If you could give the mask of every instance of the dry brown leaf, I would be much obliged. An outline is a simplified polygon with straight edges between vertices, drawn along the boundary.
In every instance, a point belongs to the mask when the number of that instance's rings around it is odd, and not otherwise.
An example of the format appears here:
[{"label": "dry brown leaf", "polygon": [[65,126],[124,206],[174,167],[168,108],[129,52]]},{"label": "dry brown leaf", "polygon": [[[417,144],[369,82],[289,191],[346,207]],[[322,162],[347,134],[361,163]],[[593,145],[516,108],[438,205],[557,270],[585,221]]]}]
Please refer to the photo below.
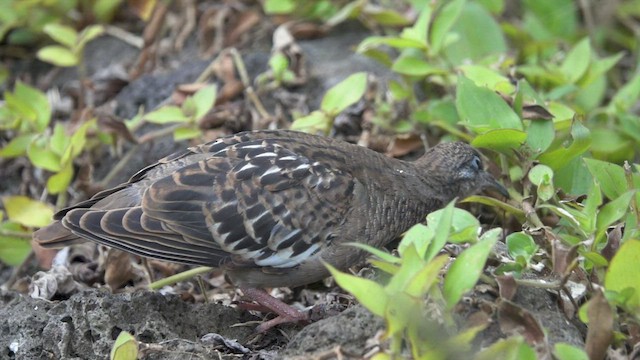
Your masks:
[{"label": "dry brown leaf", "polygon": [[553,269],[556,274],[563,276],[569,271],[573,268],[573,264],[577,257],[577,246],[569,247],[565,246],[560,240],[554,239],[551,241],[552,247],[552,253]]},{"label": "dry brown leaf", "polygon": [[538,349],[547,346],[547,340],[543,328],[536,318],[527,310],[508,300],[500,300],[498,308],[498,321],[501,331],[508,335],[518,334],[524,337],[527,342]]},{"label": "dry brown leaf", "polygon": [[499,289],[500,297],[507,300],[512,300],[516,293],[517,289],[517,285],[513,276],[509,275],[502,275],[495,277],[498,284]]},{"label": "dry brown leaf", "polygon": [[612,309],[601,291],[597,291],[592,299],[588,303],[587,313],[588,317],[588,330],[585,344],[585,348],[590,360],[596,360],[603,359],[607,353],[607,350],[613,339],[613,327],[614,321]]}]

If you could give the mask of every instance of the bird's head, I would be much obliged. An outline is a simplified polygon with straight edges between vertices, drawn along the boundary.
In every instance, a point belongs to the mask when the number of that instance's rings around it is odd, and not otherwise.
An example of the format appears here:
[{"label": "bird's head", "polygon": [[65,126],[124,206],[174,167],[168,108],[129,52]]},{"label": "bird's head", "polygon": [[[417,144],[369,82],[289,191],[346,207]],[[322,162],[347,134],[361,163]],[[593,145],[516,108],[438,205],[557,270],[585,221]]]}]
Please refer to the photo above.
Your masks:
[{"label": "bird's head", "polygon": [[423,169],[426,178],[434,179],[433,185],[441,190],[444,200],[449,201],[455,197],[463,198],[483,190],[491,189],[496,191],[505,197],[510,197],[505,187],[501,184],[489,173],[484,170],[482,159],[478,151],[463,142],[452,142],[450,143],[442,143],[430,149],[418,161]]}]

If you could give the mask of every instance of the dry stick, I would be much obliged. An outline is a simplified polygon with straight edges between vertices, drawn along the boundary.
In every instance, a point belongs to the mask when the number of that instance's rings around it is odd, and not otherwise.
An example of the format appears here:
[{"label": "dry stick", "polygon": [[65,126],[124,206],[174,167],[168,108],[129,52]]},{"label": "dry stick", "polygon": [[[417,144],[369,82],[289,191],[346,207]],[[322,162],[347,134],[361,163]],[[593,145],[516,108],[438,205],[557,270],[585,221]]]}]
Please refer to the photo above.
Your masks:
[{"label": "dry stick", "polygon": [[160,32],[161,27],[164,22],[168,9],[168,4],[164,1],[159,1],[156,5],[151,20],[146,27],[143,34],[144,47],[134,68],[129,72],[130,79],[135,79],[142,74],[145,65],[150,58],[154,44]]},{"label": "dry stick", "polygon": [[109,172],[98,184],[99,187],[104,188],[108,185],[113,178],[120,172],[129,161],[133,154],[137,152],[139,145],[135,145],[123,156]]},{"label": "dry stick", "polygon": [[268,119],[272,117],[265,108],[258,97],[255,93],[249,79],[248,73],[241,57],[236,48],[231,48],[227,51],[229,51],[232,56],[237,70],[240,76],[241,80],[245,87],[245,92],[248,97],[252,102],[262,118]]}]

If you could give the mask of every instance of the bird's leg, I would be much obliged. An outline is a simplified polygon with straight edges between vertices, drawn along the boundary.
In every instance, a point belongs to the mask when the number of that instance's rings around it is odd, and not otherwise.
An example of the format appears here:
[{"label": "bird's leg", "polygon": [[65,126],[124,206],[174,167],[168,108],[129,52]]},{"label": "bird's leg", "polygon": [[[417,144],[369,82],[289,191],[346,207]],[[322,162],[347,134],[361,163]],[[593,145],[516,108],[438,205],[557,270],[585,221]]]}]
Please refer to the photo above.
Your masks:
[{"label": "bird's leg", "polygon": [[261,289],[242,287],[240,289],[244,295],[246,297],[254,301],[259,305],[270,310],[279,316],[263,323],[256,328],[256,332],[265,332],[274,326],[284,323],[295,323],[309,320],[309,316],[307,313],[300,311],[293,307],[268,294],[267,292]]}]

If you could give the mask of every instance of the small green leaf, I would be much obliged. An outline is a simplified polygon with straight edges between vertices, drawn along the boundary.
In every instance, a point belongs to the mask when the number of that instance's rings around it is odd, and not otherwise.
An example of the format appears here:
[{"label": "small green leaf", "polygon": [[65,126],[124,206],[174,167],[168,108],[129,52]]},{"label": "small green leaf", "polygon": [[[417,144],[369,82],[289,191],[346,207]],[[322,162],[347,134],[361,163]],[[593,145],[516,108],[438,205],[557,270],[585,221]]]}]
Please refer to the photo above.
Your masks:
[{"label": "small green leaf", "polygon": [[389,294],[389,300],[385,309],[386,335],[390,337],[396,334],[400,333],[406,329],[408,324],[415,315],[415,314],[420,312],[420,308],[421,300],[414,298],[403,292],[393,292]]},{"label": "small green leaf", "polygon": [[567,55],[560,68],[561,71],[564,75],[568,83],[574,83],[584,75],[588,68],[591,60],[591,48],[589,38],[587,37],[574,46],[574,47]]},{"label": "small green leaf", "polygon": [[194,101],[196,109],[195,118],[197,120],[201,119],[204,115],[212,109],[214,105],[216,100],[217,90],[215,85],[210,85],[212,86],[207,86],[197,91],[192,97]]},{"label": "small green leaf", "polygon": [[571,130],[573,141],[569,147],[551,150],[540,155],[538,159],[543,163],[549,166],[554,170],[557,170],[565,166],[574,158],[581,155],[588,150],[591,143],[591,132],[579,121],[574,121]]},{"label": "small green leaf", "polygon": [[384,318],[386,308],[389,300],[384,288],[379,284],[371,280],[365,279],[345,273],[339,271],[329,264],[325,264],[339,286],[355,296],[362,305],[374,314]]},{"label": "small green leaf", "polygon": [[43,32],[50,36],[53,39],[60,44],[65,46],[66,48],[70,49],[74,47],[76,43],[78,34],[77,34],[76,30],[68,26],[53,23],[49,23],[43,27]]},{"label": "small green leaf", "polygon": [[436,215],[433,213],[439,213],[440,215],[437,222],[428,222],[428,226],[433,228],[435,232],[434,239],[430,244],[424,259],[428,262],[435,257],[444,246],[450,233],[453,214],[453,210],[455,206],[455,199],[442,209],[430,214],[433,220]]},{"label": "small green leaf", "polygon": [[125,331],[121,331],[116,340],[111,350],[110,355],[110,360],[136,360],[138,357],[138,343],[134,336],[129,333]]},{"label": "small green leaf", "polygon": [[306,116],[296,119],[291,125],[290,129],[293,130],[302,131],[315,134],[317,133],[328,134],[328,133],[332,126],[332,120],[324,113],[320,111],[315,111],[310,114]]},{"label": "small green leaf", "polygon": [[420,14],[412,27],[408,27],[404,29],[401,34],[401,38],[407,39],[414,40],[423,44],[426,49],[427,45],[427,40],[429,37],[429,27],[433,11],[433,3],[423,4]]},{"label": "small green leaf", "polygon": [[365,53],[370,50],[376,48],[380,46],[388,46],[394,48],[400,49],[411,48],[424,50],[426,47],[424,43],[411,39],[406,39],[395,37],[389,37],[371,36],[364,39],[358,46],[359,47],[355,50],[359,53]]},{"label": "small green leaf", "polygon": [[31,251],[31,245],[28,239],[31,237],[29,232],[25,232],[23,227],[21,225],[14,222],[5,222],[0,222],[0,233],[5,232],[9,232],[17,234],[23,233],[24,237],[8,235],[0,235],[0,262],[4,263],[10,266],[18,266],[27,258]]},{"label": "small green leaf", "polygon": [[630,191],[625,193],[616,199],[603,206],[598,213],[597,217],[596,228],[601,236],[605,233],[608,227],[623,217],[628,213],[631,200],[635,194],[635,191]]},{"label": "small green leaf", "polygon": [[536,153],[541,153],[547,150],[553,142],[555,135],[555,131],[553,121],[539,120],[537,121],[531,121],[531,122],[526,131],[527,133],[527,138],[526,142],[531,149]]},{"label": "small green leaf", "polygon": [[54,45],[41,48],[37,53],[37,57],[41,60],[52,64],[58,66],[65,67],[69,67],[76,66],[79,61],[78,57],[72,52],[66,48],[60,46]]},{"label": "small green leaf", "polygon": [[68,162],[59,172],[51,176],[47,181],[47,189],[50,194],[57,194],[66,190],[69,186],[73,178],[74,173],[72,163]]},{"label": "small green leaf", "polygon": [[528,262],[530,258],[534,255],[538,248],[531,236],[522,232],[517,232],[509,235],[506,239],[507,248],[510,256],[515,259],[516,257],[521,256]]},{"label": "small green leaf", "polygon": [[36,88],[27,85],[21,82],[18,82],[15,87],[15,96],[27,102],[35,114],[35,118],[29,120],[33,121],[35,129],[40,132],[44,131],[49,124],[51,117],[51,107],[47,97],[45,94]]},{"label": "small green leaf", "polygon": [[559,360],[589,360],[589,358],[585,351],[582,349],[566,343],[555,343],[553,355]]},{"label": "small green leaf", "polygon": [[295,10],[295,0],[265,0],[263,5],[263,9],[266,14],[289,14]]},{"label": "small green leaf", "polygon": [[287,58],[284,54],[280,53],[275,53],[270,57],[269,61],[269,65],[273,73],[274,79],[281,80],[285,72],[288,68],[289,62]]},{"label": "small green leaf", "polygon": [[477,195],[473,195],[466,198],[461,201],[463,203],[467,202],[478,203],[483,204],[501,209],[514,216],[515,216],[518,221],[523,222],[525,221],[525,215],[522,210],[504,202],[492,197],[483,196]]},{"label": "small green leaf", "polygon": [[184,115],[182,109],[176,106],[168,105],[160,108],[145,115],[144,119],[152,123],[158,124],[179,123],[183,122],[187,122],[191,119]]},{"label": "small green leaf", "polygon": [[60,123],[56,123],[54,127],[53,134],[49,140],[49,144],[52,151],[57,155],[62,156],[67,147],[70,142],[70,138],[66,134],[64,125]]},{"label": "small green leaf", "polygon": [[458,83],[456,97],[456,106],[462,120],[468,124],[475,133],[482,133],[490,130],[501,129],[513,129],[522,130],[522,124],[520,119],[517,115],[501,97],[494,92],[486,88],[478,86],[461,74],[458,78]]},{"label": "small green leaf", "polygon": [[467,0],[454,0],[443,4],[442,8],[433,21],[431,32],[430,44],[431,46],[430,51],[434,54],[438,54],[445,44],[445,39],[449,33],[449,31],[456,22]]},{"label": "small green leaf", "polygon": [[628,112],[633,105],[637,103],[637,102],[640,97],[640,72],[637,72],[631,80],[626,82],[624,86],[614,95],[610,102],[608,110],[611,113],[623,113]]},{"label": "small green leaf", "polygon": [[27,150],[28,146],[31,142],[37,135],[31,134],[17,136],[10,140],[6,146],[0,150],[0,158],[12,158],[25,155]]},{"label": "small green leaf", "polygon": [[640,261],[640,240],[627,240],[620,248],[611,261],[606,273],[604,282],[606,290],[611,291],[622,292],[628,289],[632,289],[633,293],[627,302],[626,306],[631,310],[636,312],[640,310],[640,271],[634,271],[631,269],[636,269]]},{"label": "small green leaf", "polygon": [[444,69],[439,68],[433,65],[422,57],[414,54],[404,54],[399,57],[394,62],[391,68],[393,71],[403,75],[414,76],[422,76],[422,77],[434,74],[443,74],[445,73]]},{"label": "small green leaf", "polygon": [[480,241],[462,252],[451,266],[445,277],[443,288],[443,294],[449,309],[453,308],[464,294],[474,288],[484,268],[485,263],[501,232],[500,228],[490,230],[483,235]]},{"label": "small green leaf", "polygon": [[401,255],[407,247],[411,245],[415,246],[416,250],[417,250],[421,257],[424,257],[426,251],[429,245],[433,239],[435,235],[433,228],[428,227],[422,224],[416,224],[407,231],[404,235],[398,246],[398,251]]},{"label": "small green leaf", "polygon": [[369,245],[363,243],[353,242],[348,242],[343,245],[353,246],[357,248],[362,249],[368,252],[384,261],[391,263],[400,263],[401,259],[393,255],[388,252]]},{"label": "small green leaf", "polygon": [[[478,231],[480,228],[480,224],[474,215],[462,209],[454,207],[451,220],[450,232],[448,236],[447,241],[451,243],[464,243],[468,242],[473,243],[477,242],[478,238]],[[427,215],[427,224],[438,224],[441,222],[442,216],[446,214],[442,211],[436,211]],[[433,228],[431,225],[429,229]]]},{"label": "small green leaf", "polygon": [[7,196],[2,198],[3,203],[9,220],[13,221],[27,227],[42,227],[47,225],[51,222],[54,212],[51,206],[42,202],[31,199],[25,196]]},{"label": "small green leaf", "polygon": [[459,68],[465,76],[471,80],[476,84],[486,87],[494,91],[509,94],[515,91],[515,86],[511,84],[510,80],[508,78],[497,71],[486,66],[478,65],[461,65]]},{"label": "small green leaf", "polygon": [[87,43],[99,36],[103,34],[105,30],[102,25],[91,25],[82,30],[82,31],[79,35],[77,44],[76,44],[75,48],[77,51],[81,51]]},{"label": "small green leaf", "polygon": [[542,164],[538,164],[532,168],[529,172],[528,176],[531,182],[537,186],[537,194],[539,198],[543,201],[547,201],[552,198],[555,193],[555,190],[553,184],[553,170],[549,167]]},{"label": "small green leaf", "polygon": [[610,199],[614,199],[625,193],[629,187],[627,183],[622,166],[610,163],[610,162],[593,159],[583,159],[592,176],[598,180],[602,188],[602,192]]},{"label": "small green leaf", "polygon": [[332,117],[341,112],[361,99],[366,90],[367,84],[367,74],[363,72],[359,72],[351,75],[344,80],[337,84],[327,91],[322,100],[320,108]]},{"label": "small green leaf", "polygon": [[197,127],[187,126],[189,127],[180,127],[174,130],[173,134],[174,138],[175,141],[179,141],[193,139],[198,137],[202,135],[202,130]]},{"label": "small green leaf", "polygon": [[474,358],[474,360],[493,360],[497,359],[504,360],[536,360],[537,358],[535,351],[526,343],[522,337],[518,336],[506,338],[497,341],[488,347],[480,351]]},{"label": "small green leaf", "polygon": [[490,149],[503,153],[512,154],[514,150],[518,150],[525,142],[527,138],[527,134],[521,130],[509,129],[494,129],[496,130],[491,130],[477,136],[472,140],[471,145],[474,147],[478,147]]},{"label": "small green leaf", "polygon": [[61,168],[61,158],[50,149],[45,146],[48,145],[42,141],[45,139],[32,141],[27,148],[27,155],[29,159],[34,166],[48,170],[54,172],[58,172]]},{"label": "small green leaf", "polygon": [[440,271],[449,260],[449,256],[443,255],[434,258],[421,269],[417,271],[406,285],[404,291],[408,294],[415,297],[423,297],[436,282],[437,282]]}]

